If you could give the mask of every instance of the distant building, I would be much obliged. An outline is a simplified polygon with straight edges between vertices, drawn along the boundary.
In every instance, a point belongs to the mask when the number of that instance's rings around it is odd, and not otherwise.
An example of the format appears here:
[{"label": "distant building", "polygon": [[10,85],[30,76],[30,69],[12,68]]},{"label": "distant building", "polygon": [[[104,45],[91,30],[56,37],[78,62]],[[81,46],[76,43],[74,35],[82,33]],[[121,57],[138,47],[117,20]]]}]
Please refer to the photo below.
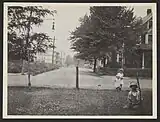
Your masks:
[{"label": "distant building", "polygon": [[59,65],[59,66],[63,64],[61,64],[61,60],[60,53],[59,52],[55,52],[55,60],[54,64]]},{"label": "distant building", "polygon": [[[37,53],[36,56],[35,61],[43,62],[48,63],[52,63],[52,61],[53,49],[49,48],[51,49],[46,50],[46,52],[44,53]],[[61,61],[60,54],[59,52],[54,51],[53,62],[53,64],[58,64],[59,65]]]},{"label": "distant building", "polygon": [[36,55],[36,59],[34,60],[41,62],[52,63],[52,56],[53,50],[52,49],[48,49],[45,53],[38,52]]},{"label": "distant building", "polygon": [[66,57],[65,54],[66,56],[65,52],[61,51],[60,53],[61,65],[64,66],[65,65],[65,61]]}]

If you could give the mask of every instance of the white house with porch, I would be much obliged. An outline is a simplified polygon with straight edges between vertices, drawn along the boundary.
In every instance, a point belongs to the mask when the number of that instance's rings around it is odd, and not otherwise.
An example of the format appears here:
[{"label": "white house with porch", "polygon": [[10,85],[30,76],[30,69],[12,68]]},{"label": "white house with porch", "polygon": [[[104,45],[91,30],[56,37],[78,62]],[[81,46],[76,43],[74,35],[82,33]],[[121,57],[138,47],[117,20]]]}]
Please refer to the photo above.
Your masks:
[{"label": "white house with porch", "polygon": [[151,68],[152,66],[152,13],[151,9],[147,9],[147,14],[143,19],[143,25],[146,26],[147,29],[144,32],[141,37],[141,44],[136,47],[138,47],[137,49],[141,55],[142,56],[141,59],[141,65],[142,69],[147,68]]},{"label": "white house with porch", "polygon": [[[147,9],[147,15],[142,19],[142,23],[145,27],[146,25],[146,30],[144,30],[144,31],[140,38],[141,39],[141,43],[140,44],[136,46],[136,51],[138,52],[135,52],[141,55],[141,56],[139,60],[141,60],[138,62],[141,62],[140,66],[142,69],[147,68],[151,68],[152,66],[152,13],[151,9]],[[126,62],[124,57],[121,55],[123,55],[123,52],[121,51],[120,50],[118,54],[117,52],[117,61],[118,63],[123,62],[124,65],[125,63]],[[121,58],[123,57],[123,59]]]}]

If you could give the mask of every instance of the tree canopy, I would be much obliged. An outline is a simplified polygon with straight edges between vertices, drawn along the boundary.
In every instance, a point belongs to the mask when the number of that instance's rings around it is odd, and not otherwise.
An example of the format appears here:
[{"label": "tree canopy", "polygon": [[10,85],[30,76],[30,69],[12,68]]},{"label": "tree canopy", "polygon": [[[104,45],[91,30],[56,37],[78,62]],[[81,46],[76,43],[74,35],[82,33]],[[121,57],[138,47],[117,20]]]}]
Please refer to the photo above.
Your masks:
[{"label": "tree canopy", "polygon": [[[26,7],[18,6],[9,6],[8,9],[8,46],[9,46],[8,50],[9,54],[8,52],[9,59],[26,59],[27,61],[27,50],[30,50],[31,58],[38,52],[45,52],[45,50],[49,47],[53,47],[53,42],[52,44],[53,39],[49,37],[46,33],[39,33],[35,32],[31,33],[30,31],[32,30],[34,26],[40,26],[43,22],[45,18],[47,15],[51,15],[53,17],[56,12],[55,10],[53,11],[46,9],[41,6],[24,6]],[[54,29],[54,25],[51,26],[53,26],[52,29]],[[53,20],[54,22],[54,17]]]},{"label": "tree canopy", "polygon": [[[100,59],[105,57],[109,57],[112,51],[120,51],[124,43],[125,47],[125,52],[129,52],[132,53],[132,47],[139,43],[139,38],[141,34],[143,29],[141,23],[142,22],[141,18],[134,16],[134,9],[121,6],[103,6],[105,7],[99,6],[92,6],[94,7],[90,7],[90,15],[85,15],[84,17],[80,18],[80,26],[75,29],[71,34],[71,35],[70,39],[72,43],[72,47],[70,48],[77,52],[77,57],[80,58],[88,60],[95,59]],[[116,61],[116,59],[113,60]]]}]

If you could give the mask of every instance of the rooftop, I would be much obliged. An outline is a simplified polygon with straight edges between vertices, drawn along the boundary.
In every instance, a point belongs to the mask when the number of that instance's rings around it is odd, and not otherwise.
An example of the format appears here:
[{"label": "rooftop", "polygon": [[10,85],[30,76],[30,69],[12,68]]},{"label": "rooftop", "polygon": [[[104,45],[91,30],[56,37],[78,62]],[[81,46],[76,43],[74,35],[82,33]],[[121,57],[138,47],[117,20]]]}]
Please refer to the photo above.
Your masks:
[{"label": "rooftop", "polygon": [[143,24],[144,24],[152,18],[152,13],[151,13],[147,15],[141,20],[143,20]]}]

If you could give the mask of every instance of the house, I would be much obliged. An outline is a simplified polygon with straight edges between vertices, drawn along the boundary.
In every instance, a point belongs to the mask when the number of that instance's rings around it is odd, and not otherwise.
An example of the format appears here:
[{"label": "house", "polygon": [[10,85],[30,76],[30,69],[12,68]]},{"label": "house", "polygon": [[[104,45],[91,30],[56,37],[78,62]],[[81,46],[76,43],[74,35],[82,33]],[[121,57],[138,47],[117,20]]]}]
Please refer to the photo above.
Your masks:
[{"label": "house", "polygon": [[[141,69],[147,68],[151,68],[152,66],[152,13],[151,9],[147,9],[147,15],[142,19],[142,23],[146,29],[140,37],[141,43],[137,45],[136,46],[136,53],[140,56],[135,56],[131,55],[128,57],[127,58],[132,60],[133,59],[135,60],[130,64],[132,67],[133,68],[143,68]],[[122,62],[125,66],[129,66],[127,64],[127,62],[123,56],[123,50],[122,50],[118,52],[117,56],[117,60],[116,62],[120,64],[122,64]],[[134,63],[135,61],[136,59],[138,63]]]},{"label": "house", "polygon": [[55,52],[55,59],[54,64],[59,65],[59,66],[62,65],[60,54],[59,52]]},{"label": "house", "polygon": [[[48,51],[47,49],[45,53],[38,52],[36,55],[35,61],[43,62],[48,63],[52,63],[53,62],[53,64],[57,64],[56,63],[58,59],[56,59],[57,57],[57,53],[59,52],[54,51],[54,55],[52,58],[53,53],[53,49],[49,48]],[[52,60],[53,60],[54,61],[52,61]]]},{"label": "house", "polygon": [[48,49],[45,53],[38,52],[36,55],[35,61],[44,62],[48,63],[52,63],[52,56],[53,50],[52,49]]},{"label": "house", "polygon": [[141,63],[141,67],[142,69],[147,68],[152,68],[152,13],[151,9],[147,9],[147,14],[143,19],[143,25],[147,28],[141,36],[141,44],[137,45],[137,49],[138,53],[142,54],[141,55],[141,59],[140,57]]},{"label": "house", "polygon": [[[52,63],[60,66],[64,65],[64,64],[65,56],[64,58],[65,54],[61,52],[62,53],[60,53],[56,51],[55,50],[53,54],[53,49],[49,48],[50,49],[47,49],[45,53],[40,53],[40,52],[36,54],[35,61],[43,62],[48,63]],[[54,56],[51,55],[55,54],[54,55]]]}]

